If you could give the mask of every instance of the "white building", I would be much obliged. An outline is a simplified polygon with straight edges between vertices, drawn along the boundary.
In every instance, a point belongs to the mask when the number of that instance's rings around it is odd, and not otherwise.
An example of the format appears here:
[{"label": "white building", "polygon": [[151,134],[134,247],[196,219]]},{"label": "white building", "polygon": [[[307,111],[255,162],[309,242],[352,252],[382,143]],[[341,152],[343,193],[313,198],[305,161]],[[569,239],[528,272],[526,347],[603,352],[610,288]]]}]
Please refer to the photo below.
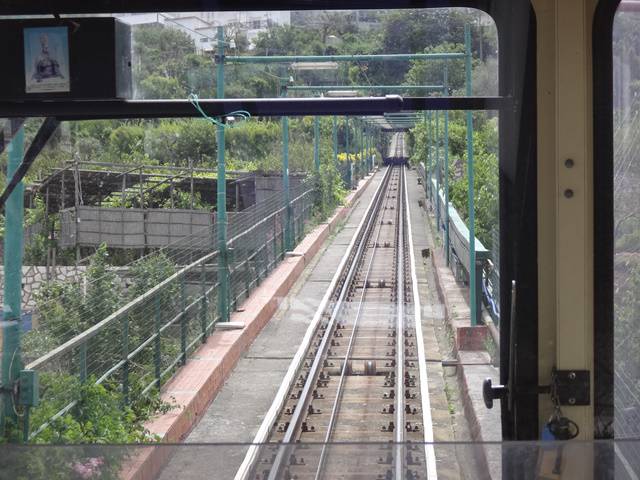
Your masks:
[{"label": "white building", "polygon": [[198,51],[211,51],[215,49],[215,45],[218,26],[232,28],[245,34],[251,46],[259,33],[265,31],[273,25],[287,25],[291,23],[291,13],[282,11],[274,12],[211,12],[189,13],[153,13],[131,14],[119,14],[115,16],[130,25],[160,24],[181,30],[193,39]]}]

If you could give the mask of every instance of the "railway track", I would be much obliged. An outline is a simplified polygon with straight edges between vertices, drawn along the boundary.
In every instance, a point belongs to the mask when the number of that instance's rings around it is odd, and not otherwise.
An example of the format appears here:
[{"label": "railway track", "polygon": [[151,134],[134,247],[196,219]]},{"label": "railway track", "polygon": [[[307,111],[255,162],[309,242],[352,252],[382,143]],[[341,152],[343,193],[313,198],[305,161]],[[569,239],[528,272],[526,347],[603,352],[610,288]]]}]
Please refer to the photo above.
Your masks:
[{"label": "railway track", "polygon": [[[408,214],[404,166],[386,168],[383,178],[349,246],[270,409],[235,479],[275,480],[280,479],[436,479],[435,458],[432,445],[423,443],[433,441],[417,290]],[[370,448],[355,445],[367,443]]]},{"label": "railway track", "polygon": [[409,156],[408,151],[406,139],[406,134],[403,132],[398,132],[393,134],[389,147],[387,151],[386,159],[389,164],[404,164]]}]

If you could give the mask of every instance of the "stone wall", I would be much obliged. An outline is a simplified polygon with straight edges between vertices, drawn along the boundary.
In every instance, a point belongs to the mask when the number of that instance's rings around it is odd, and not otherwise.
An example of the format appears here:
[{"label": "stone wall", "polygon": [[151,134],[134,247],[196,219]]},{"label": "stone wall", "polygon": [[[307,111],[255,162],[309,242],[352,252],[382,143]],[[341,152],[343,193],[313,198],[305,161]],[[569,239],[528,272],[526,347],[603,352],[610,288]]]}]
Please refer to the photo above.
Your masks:
[{"label": "stone wall", "polygon": [[[32,311],[35,306],[35,301],[34,294],[47,280],[46,266],[23,266],[22,275],[22,283],[23,287],[22,298],[22,307],[23,311]],[[87,266],[58,266],[54,268],[50,266],[50,279],[60,281],[69,280],[71,281],[80,279],[82,275],[86,272]],[[4,285],[4,269],[0,265],[0,285]],[[3,292],[0,288],[0,303],[3,299]]]}]

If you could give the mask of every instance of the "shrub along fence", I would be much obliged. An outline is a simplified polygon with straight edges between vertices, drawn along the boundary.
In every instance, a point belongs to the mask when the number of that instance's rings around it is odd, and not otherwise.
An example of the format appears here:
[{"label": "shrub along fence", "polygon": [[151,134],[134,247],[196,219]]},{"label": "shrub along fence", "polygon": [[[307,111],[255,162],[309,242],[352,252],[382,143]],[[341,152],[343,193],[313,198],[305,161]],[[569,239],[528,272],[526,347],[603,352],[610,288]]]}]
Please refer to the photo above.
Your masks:
[{"label": "shrub along fence", "polygon": [[[62,340],[40,356],[35,346],[30,353],[28,346],[40,344],[26,337],[25,358],[32,358],[25,370],[38,372],[41,397],[38,405],[26,408],[22,426],[24,438],[35,439],[75,407],[78,389],[87,382],[107,385],[121,393],[125,404],[160,388],[180,365],[185,364],[189,356],[211,333],[220,316],[218,311],[219,253],[215,248],[216,224],[152,254],[158,263],[167,266],[157,282],[139,288],[139,293],[124,305],[119,305],[109,288],[96,292],[96,285],[84,285],[85,292],[93,290],[96,296],[89,313],[97,321],[87,328],[70,328],[70,324],[83,326],[82,308],[67,312],[60,311],[60,298],[43,310],[42,328],[29,334],[39,339],[54,338]],[[285,223],[288,216],[282,193],[278,193],[266,200],[230,217],[228,236],[229,305],[234,308],[250,294],[285,256]],[[291,219],[294,244],[302,239],[307,222],[312,218],[317,197],[313,180],[309,179],[291,190]],[[64,322],[47,322],[46,314],[64,317]],[[154,264],[146,257],[144,265]]]}]

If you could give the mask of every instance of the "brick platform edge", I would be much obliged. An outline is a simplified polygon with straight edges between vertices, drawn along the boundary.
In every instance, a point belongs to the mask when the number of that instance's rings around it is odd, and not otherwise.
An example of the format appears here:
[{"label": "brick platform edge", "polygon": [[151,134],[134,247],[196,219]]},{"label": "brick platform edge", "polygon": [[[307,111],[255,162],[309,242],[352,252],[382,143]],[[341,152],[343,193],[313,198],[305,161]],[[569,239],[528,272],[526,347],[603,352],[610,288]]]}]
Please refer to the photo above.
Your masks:
[{"label": "brick platform edge", "polygon": [[[177,406],[171,411],[153,419],[146,426],[151,433],[157,435],[163,443],[180,443],[198,422],[234,368],[242,353],[255,339],[277,310],[280,300],[285,297],[303,271],[305,267],[318,252],[331,233],[344,221],[350,210],[374,177],[373,172],[358,183],[358,187],[347,196],[344,206],[339,208],[327,222],[317,226],[304,238],[291,255],[285,258],[240,307],[240,311],[232,313],[230,322],[242,322],[246,326],[241,330],[214,330],[205,343],[189,358],[187,362],[165,386],[161,394],[162,399]],[[171,457],[174,449],[168,446],[142,446],[125,465],[120,478],[127,480],[151,480],[157,477]]]},{"label": "brick platform edge", "polygon": [[[494,408],[490,410],[486,409],[482,397],[482,381],[490,376],[495,384],[499,384],[499,376],[496,368],[492,366],[490,356],[486,351],[485,342],[486,336],[490,333],[486,326],[470,326],[470,309],[466,293],[456,281],[450,268],[446,266],[443,248],[438,248],[430,256],[434,269],[438,295],[443,304],[444,315],[454,339],[453,352],[460,365],[456,367],[461,399],[473,442],[501,441],[501,416],[499,403],[494,403]],[[474,449],[474,455],[478,464],[484,473],[482,478],[501,478],[501,459],[499,449],[477,445]],[[434,232],[429,224],[428,229],[433,239]]]}]

